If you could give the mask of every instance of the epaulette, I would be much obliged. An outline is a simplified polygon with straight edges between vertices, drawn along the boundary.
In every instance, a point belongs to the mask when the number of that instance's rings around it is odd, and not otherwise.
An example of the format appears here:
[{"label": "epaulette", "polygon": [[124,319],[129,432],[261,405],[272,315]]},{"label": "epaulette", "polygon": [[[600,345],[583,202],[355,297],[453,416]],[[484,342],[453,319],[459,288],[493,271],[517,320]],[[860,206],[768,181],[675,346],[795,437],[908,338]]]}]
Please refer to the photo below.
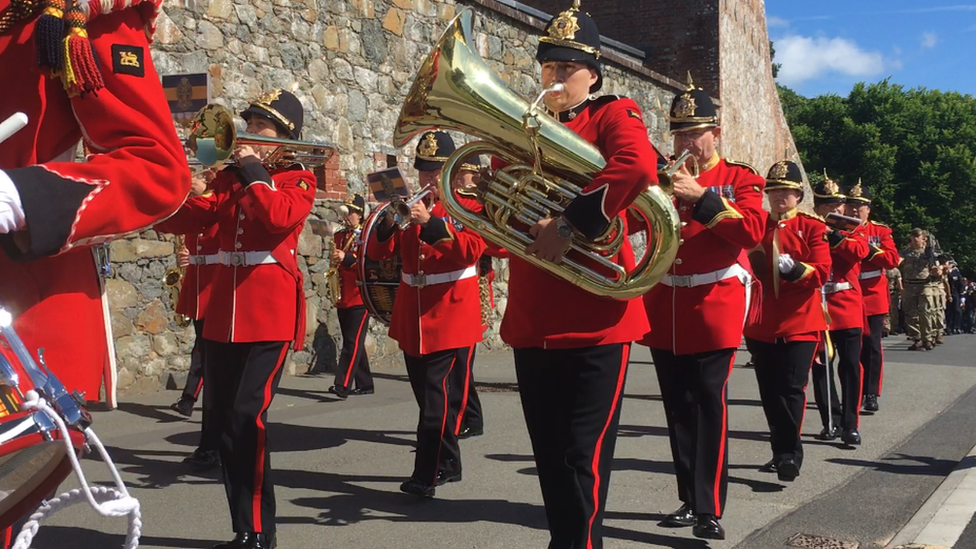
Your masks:
[{"label": "epaulette", "polygon": [[887,229],[891,229],[889,228],[891,227],[883,223],[872,220],[870,220],[870,223]]},{"label": "epaulette", "polygon": [[605,105],[621,99],[621,96],[617,95],[610,94],[608,95],[604,95],[591,100],[590,104],[595,107],[601,107]]},{"label": "epaulette", "polygon": [[803,215],[810,218],[815,219],[824,223],[826,223],[825,218],[815,213],[811,212],[808,212],[801,210],[796,211],[799,215]]},{"label": "epaulette", "polygon": [[107,2],[96,0],[80,0],[77,4],[89,22],[98,16],[120,11],[129,8],[135,8],[139,10],[144,22],[144,29],[147,37],[151,42],[156,29],[157,18],[161,10],[162,0],[117,0],[113,2]]},{"label": "epaulette", "polygon": [[751,165],[747,163],[726,158],[724,160],[727,165],[734,166],[743,167],[747,169],[753,173],[753,174],[760,175],[757,169]]}]

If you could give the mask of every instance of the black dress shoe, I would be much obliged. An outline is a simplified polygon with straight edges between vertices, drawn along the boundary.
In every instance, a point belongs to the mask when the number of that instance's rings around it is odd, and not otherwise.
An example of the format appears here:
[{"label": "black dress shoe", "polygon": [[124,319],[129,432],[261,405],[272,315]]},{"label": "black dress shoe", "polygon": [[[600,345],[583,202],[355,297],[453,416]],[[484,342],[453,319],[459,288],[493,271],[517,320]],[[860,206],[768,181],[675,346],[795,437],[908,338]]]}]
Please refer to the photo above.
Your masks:
[{"label": "black dress shoe", "polygon": [[698,515],[693,530],[693,535],[698,538],[720,540],[725,540],[725,533],[724,529],[720,524],[717,517],[713,515],[703,515]]},{"label": "black dress shoe", "polygon": [[460,439],[464,439],[483,435],[484,431],[483,425],[473,426],[467,425],[458,433],[457,438]]},{"label": "black dress shoe", "polygon": [[374,386],[362,388],[357,388],[352,390],[347,393],[353,395],[359,396],[364,395],[370,395],[375,393]]},{"label": "black dress shoe", "polygon": [[238,533],[232,541],[225,543],[214,545],[212,549],[276,549],[276,540],[274,535],[268,535],[261,533],[254,533],[245,532]]},{"label": "black dress shoe", "polygon": [[183,459],[183,463],[187,463],[204,468],[220,467],[221,463],[218,450],[206,450],[202,448],[196,448],[190,455]]},{"label": "black dress shoe", "polygon": [[178,401],[170,406],[170,409],[188,418],[192,416],[195,401],[184,397],[181,397]]},{"label": "black dress shoe", "polygon": [[844,430],[841,438],[844,443],[851,446],[861,445],[861,437],[857,429],[847,429]]},{"label": "black dress shoe", "polygon": [[435,494],[435,487],[415,478],[411,478],[400,485],[400,490],[402,492],[427,498],[432,498]]},{"label": "black dress shoe", "polygon": [[793,458],[786,458],[788,459],[781,460],[777,466],[777,475],[779,480],[785,482],[793,482],[799,475],[799,466]]},{"label": "black dress shoe", "polygon": [[335,395],[339,398],[343,400],[347,399],[349,394],[349,389],[338,385],[332,385],[328,390],[328,392]]},{"label": "black dress shoe", "polygon": [[863,411],[873,413],[879,411],[879,406],[878,401],[876,395],[869,394],[864,397]]},{"label": "black dress shoe", "polygon": [[819,440],[826,441],[831,441],[836,439],[840,434],[841,430],[838,425],[834,425],[832,430],[828,430],[827,426],[823,428],[819,435],[815,437]]},{"label": "black dress shoe", "polygon": [[696,522],[696,516],[690,504],[685,503],[676,511],[667,515],[661,522],[661,526],[673,528],[694,526]]},{"label": "black dress shoe", "polygon": [[768,462],[759,468],[759,472],[764,472],[771,473],[776,472],[778,467],[778,463],[776,459],[773,459]]},{"label": "black dress shoe", "polygon": [[435,486],[440,486],[448,483],[459,482],[462,480],[462,474],[460,470],[452,471],[443,470],[439,470],[437,474],[437,478]]}]

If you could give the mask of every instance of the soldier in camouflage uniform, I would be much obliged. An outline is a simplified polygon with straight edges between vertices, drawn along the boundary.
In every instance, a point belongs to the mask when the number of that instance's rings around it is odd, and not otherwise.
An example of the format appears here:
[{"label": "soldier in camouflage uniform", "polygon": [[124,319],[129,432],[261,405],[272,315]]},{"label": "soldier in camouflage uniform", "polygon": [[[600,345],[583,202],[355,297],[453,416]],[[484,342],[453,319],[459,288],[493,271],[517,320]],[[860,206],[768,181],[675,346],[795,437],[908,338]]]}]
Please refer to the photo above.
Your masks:
[{"label": "soldier in camouflage uniform", "polygon": [[903,290],[903,285],[901,271],[897,268],[886,270],[886,275],[888,282],[888,286],[890,305],[884,321],[884,336],[901,333],[903,328],[902,325],[900,311],[900,302]]},{"label": "soldier in camouflage uniform", "polygon": [[938,260],[939,264],[935,269],[937,280],[933,281],[932,285],[936,295],[936,309],[935,314],[936,336],[935,341],[936,345],[940,345],[944,343],[943,336],[946,332],[946,317],[948,297],[949,294],[948,289],[948,266],[945,264],[943,256],[939,256]]},{"label": "soldier in camouflage uniform", "polygon": [[905,315],[906,333],[915,341],[908,350],[929,349],[934,348],[937,334],[936,319],[936,309],[938,277],[935,268],[937,264],[934,247],[930,245],[927,233],[916,227],[912,232],[910,247],[901,254],[904,260],[900,267],[902,272],[905,289],[902,304]]}]

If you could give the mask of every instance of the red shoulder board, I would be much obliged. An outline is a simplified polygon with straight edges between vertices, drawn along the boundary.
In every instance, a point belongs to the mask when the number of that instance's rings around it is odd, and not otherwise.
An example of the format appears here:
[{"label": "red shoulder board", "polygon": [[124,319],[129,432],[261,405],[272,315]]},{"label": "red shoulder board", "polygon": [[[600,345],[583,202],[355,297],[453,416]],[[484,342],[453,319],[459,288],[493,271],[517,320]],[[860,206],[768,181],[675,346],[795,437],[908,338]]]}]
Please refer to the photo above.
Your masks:
[{"label": "red shoulder board", "polygon": [[724,159],[726,164],[730,166],[741,167],[739,168],[744,168],[756,175],[760,175],[756,168],[751,165],[744,162],[734,160],[730,159]]},{"label": "red shoulder board", "polygon": [[128,8],[137,8],[143,16],[147,38],[151,41],[156,28],[156,21],[161,9],[162,0],[115,0],[110,2],[101,0],[80,0],[78,4],[88,22],[100,15],[106,15],[113,12],[121,11]]}]

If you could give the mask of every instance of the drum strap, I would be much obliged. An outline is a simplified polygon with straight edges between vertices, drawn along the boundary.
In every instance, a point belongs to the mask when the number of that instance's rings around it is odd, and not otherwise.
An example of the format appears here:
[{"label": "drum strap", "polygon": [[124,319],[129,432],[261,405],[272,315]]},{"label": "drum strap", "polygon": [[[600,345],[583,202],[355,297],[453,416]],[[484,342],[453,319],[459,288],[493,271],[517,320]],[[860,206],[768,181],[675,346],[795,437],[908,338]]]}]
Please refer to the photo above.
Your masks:
[{"label": "drum strap", "polygon": [[29,518],[18,535],[12,549],[29,549],[32,541],[39,528],[39,522],[62,508],[87,500],[100,515],[108,517],[121,516],[129,516],[129,521],[125,549],[137,549],[142,527],[140,504],[138,500],[130,496],[113,461],[93,430],[89,427],[84,430],[87,442],[97,449],[112,475],[116,488],[99,486],[91,487],[87,482],[72,444],[69,431],[63,419],[44,399],[40,398],[36,391],[30,390],[25,396],[24,409],[35,410],[45,414],[57,425],[69,459],[82,487],[77,488],[48,500]]}]

